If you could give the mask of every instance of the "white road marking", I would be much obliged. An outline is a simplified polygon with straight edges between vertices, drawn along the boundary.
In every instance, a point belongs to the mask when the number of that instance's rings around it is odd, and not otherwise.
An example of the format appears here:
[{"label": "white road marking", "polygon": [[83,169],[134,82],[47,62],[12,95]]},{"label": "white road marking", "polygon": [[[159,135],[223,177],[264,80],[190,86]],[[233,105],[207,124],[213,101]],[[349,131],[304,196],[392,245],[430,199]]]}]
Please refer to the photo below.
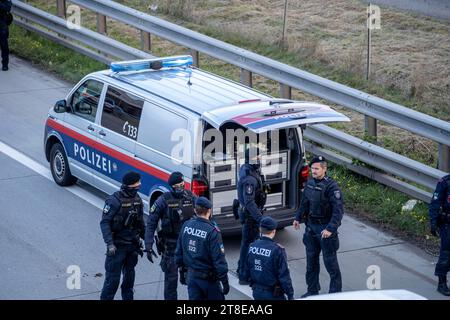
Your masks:
[{"label": "white road marking", "polygon": [[[9,157],[18,162],[42,176],[53,182],[54,182],[50,169],[45,167],[29,157],[19,151],[0,141],[0,151]],[[99,197],[92,194],[81,187],[77,185],[75,185],[68,187],[63,187],[68,191],[89,203],[98,208],[103,210],[104,204],[104,200]]]},{"label": "white road marking", "polygon": [[[53,182],[54,182],[50,169],[42,165],[19,151],[0,141],[0,152],[6,155],[12,159],[20,163],[40,175]],[[104,205],[104,200],[99,197],[92,194],[81,187],[77,185],[74,185],[69,187],[63,187],[67,190],[78,197],[96,207],[102,210]],[[252,298],[252,291],[249,286],[245,286],[239,285],[237,277],[233,274],[229,272],[228,274],[230,286],[234,288],[238,291],[251,298]]]}]

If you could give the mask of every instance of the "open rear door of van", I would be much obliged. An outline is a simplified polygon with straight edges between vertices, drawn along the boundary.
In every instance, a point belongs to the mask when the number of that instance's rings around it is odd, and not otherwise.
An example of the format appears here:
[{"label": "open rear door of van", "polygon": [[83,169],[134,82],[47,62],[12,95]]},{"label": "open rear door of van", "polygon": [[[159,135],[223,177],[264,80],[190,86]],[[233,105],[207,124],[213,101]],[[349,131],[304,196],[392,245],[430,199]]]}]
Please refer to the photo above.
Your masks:
[{"label": "open rear door of van", "polygon": [[285,100],[275,100],[271,101],[263,101],[247,102],[235,105],[218,108],[213,110],[205,111],[202,115],[203,119],[218,129],[226,123],[233,122],[242,126],[258,134],[276,129],[295,127],[302,125],[333,122],[351,121],[348,117],[340,113],[335,111],[328,106],[312,102],[305,102]]}]

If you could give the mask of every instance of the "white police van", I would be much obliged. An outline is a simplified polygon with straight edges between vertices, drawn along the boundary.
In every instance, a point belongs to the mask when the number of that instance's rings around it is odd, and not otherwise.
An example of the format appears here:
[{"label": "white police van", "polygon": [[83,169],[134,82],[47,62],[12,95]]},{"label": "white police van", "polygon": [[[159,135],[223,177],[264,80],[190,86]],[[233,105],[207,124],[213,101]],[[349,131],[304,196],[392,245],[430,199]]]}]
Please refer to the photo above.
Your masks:
[{"label": "white police van", "polygon": [[123,175],[130,170],[138,171],[142,177],[141,195],[147,208],[164,192],[168,190],[167,178],[173,170],[182,172],[185,177],[186,187],[198,195],[204,195],[212,201],[215,219],[225,233],[234,233],[242,228],[232,213],[233,199],[237,198],[236,190],[239,168],[243,161],[243,146],[255,141],[262,159],[262,171],[266,180],[268,195],[266,209],[269,214],[278,219],[280,228],[290,224],[301,197],[300,190],[308,174],[305,163],[302,133],[305,125],[335,121],[350,121],[347,117],[323,105],[275,98],[240,84],[192,67],[192,56],[176,56],[163,58],[112,63],[111,69],[92,73],[83,78],[69,93],[65,100],[59,100],[49,112],[45,128],[45,152],[55,182],[62,186],[68,186],[80,179],[107,193],[117,191]]}]

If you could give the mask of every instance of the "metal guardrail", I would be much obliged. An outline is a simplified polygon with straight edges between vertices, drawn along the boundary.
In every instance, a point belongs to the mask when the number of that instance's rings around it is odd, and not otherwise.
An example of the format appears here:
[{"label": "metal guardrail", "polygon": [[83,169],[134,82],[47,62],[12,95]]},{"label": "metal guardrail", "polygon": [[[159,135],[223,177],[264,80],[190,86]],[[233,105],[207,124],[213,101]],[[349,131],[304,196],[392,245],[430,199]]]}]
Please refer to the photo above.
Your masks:
[{"label": "metal guardrail", "polygon": [[[383,120],[388,118],[395,124],[403,120],[408,122],[410,126],[417,125],[417,128],[408,127],[409,131],[431,137],[436,141],[450,143],[450,123],[430,117],[409,109],[369,95],[258,55],[153,17],[110,1],[99,0],[95,1],[71,0],[73,2],[132,25],[142,30],[152,32],[170,40],[198,50],[249,70],[266,70],[258,73],[300,89],[321,97],[329,97],[328,101],[347,100],[356,110]],[[126,45],[106,36],[85,28],[70,30],[65,20],[16,0],[13,4],[13,13],[23,20],[16,19],[15,23],[29,30],[37,32],[44,36],[104,63],[117,59],[130,59],[154,57],[145,52]],[[324,125],[314,125],[305,130],[305,137],[316,143],[327,146],[386,172],[415,183],[428,189],[434,189],[437,180],[446,173]],[[307,151],[324,154],[334,162],[343,165],[349,169],[426,202],[430,201],[431,193],[368,167],[355,165],[352,160],[334,152],[306,142]],[[370,109],[368,102],[377,104],[372,113],[364,109]],[[85,48],[82,44],[92,48]]]},{"label": "metal guardrail", "polygon": [[71,2],[140,29],[189,48],[194,49],[221,60],[253,72],[334,103],[344,106],[356,111],[428,138],[440,143],[450,146],[450,123],[427,115],[332,81],[298,69],[246,50],[152,16],[109,0],[71,0]]}]

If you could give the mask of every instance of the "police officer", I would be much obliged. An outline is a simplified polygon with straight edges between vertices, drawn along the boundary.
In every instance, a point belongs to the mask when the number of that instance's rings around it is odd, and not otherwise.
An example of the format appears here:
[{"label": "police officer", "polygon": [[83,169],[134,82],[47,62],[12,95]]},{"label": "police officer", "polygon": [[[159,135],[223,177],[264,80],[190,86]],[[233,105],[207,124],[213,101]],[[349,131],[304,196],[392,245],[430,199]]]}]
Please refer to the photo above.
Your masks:
[{"label": "police officer", "polygon": [[264,179],[261,173],[259,161],[255,148],[247,148],[245,154],[245,164],[242,165],[239,172],[239,179],[237,188],[238,198],[240,206],[239,212],[240,220],[243,225],[242,230],[242,235],[239,261],[238,266],[239,284],[245,285],[249,284],[245,278],[246,258],[248,251],[249,245],[259,237],[259,224],[262,217],[264,206],[266,202],[266,194],[264,190]]},{"label": "police officer", "polygon": [[276,233],[277,223],[273,218],[268,216],[261,219],[260,227],[261,237],[250,245],[247,260],[246,277],[251,284],[253,292],[253,296],[255,300],[285,300],[286,296],[291,301],[294,297],[294,292],[288,266],[286,253],[284,248],[273,240]]},{"label": "police officer", "polygon": [[178,238],[182,224],[189,219],[195,214],[194,207],[196,197],[192,192],[184,188],[184,182],[182,173],[178,172],[174,172],[169,176],[168,183],[171,187],[170,192],[167,192],[160,196],[151,207],[146,229],[146,237],[145,242],[148,260],[153,264],[153,258],[157,256],[153,249],[153,245],[155,237],[154,234],[160,220],[161,222],[161,228],[158,232],[157,241],[156,245],[159,252],[162,253],[161,268],[165,275],[164,290],[164,296],[165,300],[177,300],[178,269],[175,262],[175,251]]},{"label": "police officer", "polygon": [[9,50],[8,43],[9,31],[10,17],[12,17],[10,12],[12,4],[11,0],[0,0],[0,46],[2,61],[2,70],[7,72],[9,61]]},{"label": "police officer", "polygon": [[188,294],[190,300],[224,300],[224,295],[227,295],[230,289],[228,281],[228,266],[225,258],[223,242],[219,228],[211,221],[211,210],[212,206],[209,200],[203,197],[199,197],[196,201],[195,208],[197,216],[186,222],[182,227],[176,250],[176,260],[177,264],[180,268],[180,282],[188,285]]},{"label": "police officer", "polygon": [[306,249],[307,263],[306,282],[308,287],[306,292],[302,298],[312,295],[317,295],[320,289],[319,278],[320,267],[319,260],[320,253],[322,250],[325,267],[330,276],[330,282],[329,293],[341,292],[342,288],[341,272],[340,271],[336,253],[339,247],[339,242],[337,229],[340,225],[343,214],[343,201],[341,192],[337,183],[332,179],[326,175],[327,167],[327,162],[323,156],[319,156],[312,159],[310,165],[313,177],[309,179],[304,190],[300,206],[293,223],[295,229],[299,229],[301,221],[305,221],[306,228],[303,238],[303,242]]},{"label": "police officer", "polygon": [[101,300],[113,300],[119,285],[121,272],[123,275],[121,290],[123,300],[133,300],[133,289],[135,278],[135,269],[138,259],[138,254],[143,255],[141,241],[144,238],[145,226],[143,218],[143,203],[138,193],[141,183],[139,173],[133,172],[128,172],[123,176],[121,190],[109,196],[106,200],[100,225],[104,240],[107,246],[105,266],[106,272],[104,284],[101,294]]},{"label": "police officer", "polygon": [[441,244],[439,258],[435,268],[435,275],[438,276],[438,286],[437,291],[446,296],[450,296],[450,291],[447,285],[447,274],[450,269],[450,188],[450,175],[447,175],[438,181],[437,186],[430,203],[429,210],[431,233],[435,236],[440,236]]}]

